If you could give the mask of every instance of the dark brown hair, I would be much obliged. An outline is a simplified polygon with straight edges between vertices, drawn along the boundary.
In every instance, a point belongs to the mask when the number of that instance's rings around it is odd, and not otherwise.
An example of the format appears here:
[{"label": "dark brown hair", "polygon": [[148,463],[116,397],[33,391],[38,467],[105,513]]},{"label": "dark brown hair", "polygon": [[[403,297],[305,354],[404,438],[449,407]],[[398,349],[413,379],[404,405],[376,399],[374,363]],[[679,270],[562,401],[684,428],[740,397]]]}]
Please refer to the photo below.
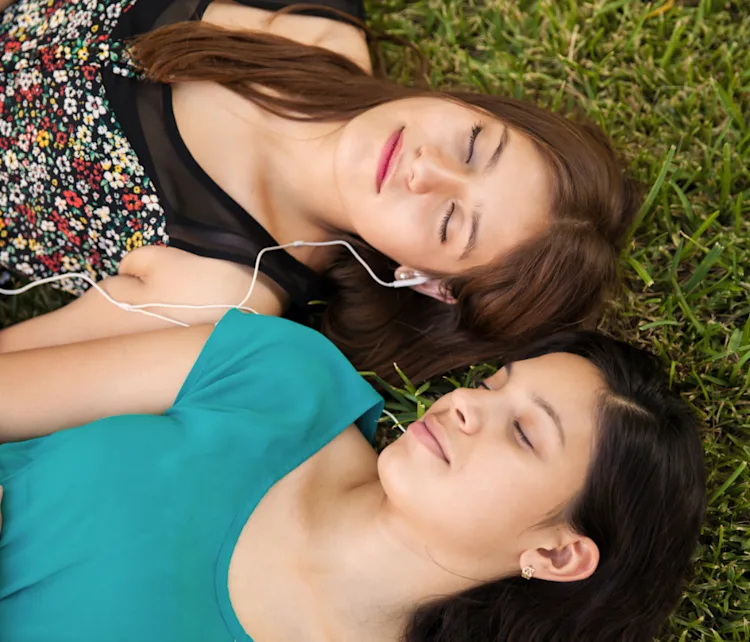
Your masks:
[{"label": "dark brown hair", "polygon": [[[215,81],[277,115],[300,121],[345,121],[388,101],[427,95],[456,101],[487,111],[533,140],[548,164],[553,183],[552,222],[549,229],[493,263],[444,280],[445,286],[458,302],[451,306],[407,289],[392,290],[378,286],[344,248],[334,256],[326,273],[334,286],[322,319],[322,329],[360,370],[375,371],[388,382],[397,380],[394,362],[416,382],[453,369],[504,356],[510,349],[560,329],[595,323],[605,299],[617,286],[619,251],[639,207],[639,190],[626,175],[615,153],[601,130],[512,98],[454,91],[437,92],[401,86],[382,78],[373,77],[345,57],[319,47],[307,46],[264,32],[237,32],[198,22],[183,22],[152,31],[133,42],[133,54],[148,78],[156,82]],[[367,261],[383,279],[392,280],[396,264],[357,238],[351,238]]]},{"label": "dark brown hair", "polygon": [[402,642],[644,642],[655,637],[677,601],[697,543],[706,505],[705,470],[698,421],[688,407],[670,388],[661,363],[649,353],[593,332],[566,332],[551,336],[512,356],[516,361],[554,353],[575,354],[588,360],[599,372],[607,388],[599,400],[596,416],[595,450],[582,491],[560,514],[560,521],[596,543],[600,556],[597,568],[589,578],[574,582],[530,581],[517,577],[501,579],[421,606],[413,613]]}]

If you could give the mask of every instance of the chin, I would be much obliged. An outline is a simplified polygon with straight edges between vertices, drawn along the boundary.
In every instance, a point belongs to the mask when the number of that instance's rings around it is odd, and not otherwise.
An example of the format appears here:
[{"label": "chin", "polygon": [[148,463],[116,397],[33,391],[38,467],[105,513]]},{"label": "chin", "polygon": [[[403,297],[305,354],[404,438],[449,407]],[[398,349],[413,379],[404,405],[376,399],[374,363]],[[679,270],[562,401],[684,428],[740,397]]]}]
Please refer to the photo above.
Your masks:
[{"label": "chin", "polygon": [[379,480],[387,496],[394,499],[403,496],[413,485],[415,475],[417,471],[407,449],[403,439],[399,439],[385,448],[378,457],[377,468]]},{"label": "chin", "polygon": [[378,457],[377,466],[378,475],[381,480],[389,474],[394,460],[394,451],[398,443],[398,440],[390,444],[382,450]]}]

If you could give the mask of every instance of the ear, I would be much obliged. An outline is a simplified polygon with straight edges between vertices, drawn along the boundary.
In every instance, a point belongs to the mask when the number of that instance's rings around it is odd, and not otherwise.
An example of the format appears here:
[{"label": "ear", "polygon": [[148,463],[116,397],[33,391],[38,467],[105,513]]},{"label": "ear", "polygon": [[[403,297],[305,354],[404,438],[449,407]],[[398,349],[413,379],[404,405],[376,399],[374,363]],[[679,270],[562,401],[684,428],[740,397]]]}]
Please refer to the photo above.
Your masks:
[{"label": "ear", "polygon": [[438,279],[431,279],[423,284],[411,287],[412,289],[422,294],[451,305],[457,303],[456,299],[447,290],[443,282]]},{"label": "ear", "polygon": [[534,570],[533,578],[550,581],[565,582],[570,582],[582,580],[591,576],[597,568],[599,561],[599,550],[594,541],[587,537],[566,530],[565,534],[556,548],[540,548],[528,550],[521,554],[520,562],[521,568],[531,566]]},{"label": "ear", "polygon": [[[455,304],[456,300],[446,289],[444,284],[441,280],[434,278],[430,278],[426,283],[410,287],[415,291],[448,304]],[[399,266],[395,271],[395,279],[402,279],[411,278],[422,274],[417,270],[412,269],[405,266]]]}]

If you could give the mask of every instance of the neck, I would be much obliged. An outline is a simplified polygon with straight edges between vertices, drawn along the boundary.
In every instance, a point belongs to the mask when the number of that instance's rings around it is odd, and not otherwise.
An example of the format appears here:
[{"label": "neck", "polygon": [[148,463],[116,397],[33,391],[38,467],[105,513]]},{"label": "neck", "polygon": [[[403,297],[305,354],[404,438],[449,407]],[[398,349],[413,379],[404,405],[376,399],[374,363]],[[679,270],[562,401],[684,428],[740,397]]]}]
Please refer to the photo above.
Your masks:
[{"label": "neck", "polygon": [[399,640],[415,608],[431,599],[459,592],[474,585],[471,581],[451,573],[437,564],[425,548],[422,539],[408,530],[403,520],[388,502],[380,482],[376,480],[352,491],[336,504],[334,518],[323,517],[324,523],[312,538],[311,550],[306,551],[309,574],[308,580],[313,594],[321,598],[314,608],[328,624],[327,628],[336,632],[336,639],[370,641]]},{"label": "neck", "polygon": [[264,178],[265,186],[277,223],[285,229],[296,231],[295,241],[303,232],[311,236],[302,240],[328,240],[337,232],[347,232],[353,230],[344,209],[335,178],[335,153],[344,123],[321,123],[297,122],[273,116],[266,121],[266,145]]}]

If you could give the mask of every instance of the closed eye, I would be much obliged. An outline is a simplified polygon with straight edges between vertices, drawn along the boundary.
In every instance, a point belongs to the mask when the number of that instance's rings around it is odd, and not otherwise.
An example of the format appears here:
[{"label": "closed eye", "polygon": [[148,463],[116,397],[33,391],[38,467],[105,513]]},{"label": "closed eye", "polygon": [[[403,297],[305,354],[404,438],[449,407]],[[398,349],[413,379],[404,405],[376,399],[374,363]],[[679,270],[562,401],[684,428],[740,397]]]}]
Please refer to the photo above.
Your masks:
[{"label": "closed eye", "polygon": [[532,450],[534,450],[534,447],[522,429],[519,422],[516,420],[514,420],[513,425],[516,433],[521,441]]},{"label": "closed eye", "polygon": [[471,132],[469,145],[467,157],[465,161],[467,165],[470,162],[473,156],[476,140],[478,136],[484,128],[484,126],[480,124],[475,124],[473,127]]},{"label": "closed eye", "polygon": [[[514,420],[513,423],[514,430],[519,440],[529,448],[533,451],[535,450],[533,445],[523,430],[518,420]],[[491,390],[484,381],[478,382],[478,386],[487,390]]]},{"label": "closed eye", "polygon": [[448,226],[453,215],[455,211],[455,203],[451,203],[450,207],[444,216],[441,223],[439,236],[441,244],[446,244],[447,238]]}]

